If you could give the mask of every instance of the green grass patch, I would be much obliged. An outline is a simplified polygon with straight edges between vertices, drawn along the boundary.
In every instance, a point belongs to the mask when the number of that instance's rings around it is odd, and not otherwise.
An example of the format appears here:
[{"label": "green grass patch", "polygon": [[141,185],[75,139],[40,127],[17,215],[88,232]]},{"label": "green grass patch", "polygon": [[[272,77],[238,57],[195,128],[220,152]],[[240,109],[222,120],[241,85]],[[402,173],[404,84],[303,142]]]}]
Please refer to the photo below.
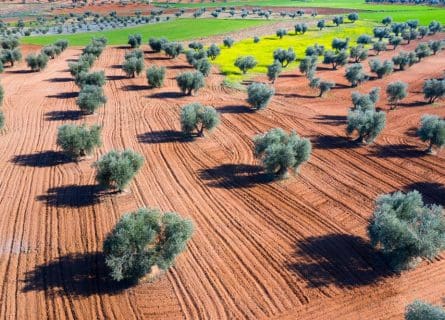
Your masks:
[{"label": "green grass patch", "polygon": [[25,44],[47,45],[52,43],[61,38],[66,39],[74,46],[83,46],[88,44],[92,37],[105,36],[108,40],[108,44],[113,45],[122,45],[127,44],[129,34],[138,33],[142,35],[144,44],[147,42],[149,37],[166,37],[170,40],[175,41],[179,41],[214,35],[266,24],[273,21],[249,19],[232,19],[228,20],[222,19],[177,19],[167,22],[127,28],[117,29],[100,32],[89,32],[66,35],[51,35],[23,37],[21,42]]},{"label": "green grass patch", "polygon": [[445,8],[421,5],[406,5],[366,3],[364,0],[337,0],[333,1],[319,0],[253,0],[231,1],[230,0],[225,3],[220,2],[210,3],[180,3],[170,4],[170,6],[179,8],[186,7],[190,8],[207,7],[220,7],[252,6],[284,6],[300,8],[310,7],[327,8],[341,8],[355,10],[363,10],[360,14],[361,18],[377,22],[381,22],[381,19],[389,15],[393,17],[395,21],[403,22],[409,19],[419,19],[420,23],[426,25],[432,20],[436,20],[441,22],[445,22]]},{"label": "green grass patch", "polygon": [[[247,77],[252,77],[253,75],[267,72],[267,66],[273,62],[273,52],[278,48],[286,49],[292,47],[295,51],[297,55],[297,61],[289,65],[286,69],[292,69],[298,66],[298,59],[305,57],[305,51],[307,47],[316,43],[320,45],[324,45],[326,49],[330,49],[333,38],[345,38],[349,37],[351,40],[351,45],[355,45],[355,41],[358,36],[362,34],[372,34],[372,30],[375,24],[371,22],[359,21],[353,24],[349,23],[344,24],[339,27],[328,27],[321,31],[317,29],[311,28],[303,35],[296,35],[292,32],[281,39],[274,35],[262,37],[259,43],[254,43],[252,38],[237,42],[230,48],[222,48],[220,56],[217,57],[214,62],[227,77],[228,81],[239,81]],[[256,67],[249,71],[247,75],[242,75],[241,71],[234,65],[235,60],[240,56],[246,56],[248,55],[254,56],[258,63]]]}]

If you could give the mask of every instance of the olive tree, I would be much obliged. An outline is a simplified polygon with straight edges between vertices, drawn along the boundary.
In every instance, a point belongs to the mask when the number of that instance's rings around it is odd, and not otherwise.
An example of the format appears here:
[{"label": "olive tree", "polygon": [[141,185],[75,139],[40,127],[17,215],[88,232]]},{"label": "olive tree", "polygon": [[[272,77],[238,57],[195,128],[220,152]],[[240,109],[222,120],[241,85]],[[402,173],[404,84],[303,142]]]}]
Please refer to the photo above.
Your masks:
[{"label": "olive tree", "polygon": [[64,39],[60,39],[55,42],[54,43],[55,46],[59,47],[61,51],[62,51],[66,50],[69,44],[68,40]]},{"label": "olive tree", "polygon": [[19,61],[22,59],[22,55],[20,49],[18,48],[14,48],[16,49],[3,49],[0,53],[0,59],[4,66],[7,62],[8,63],[12,66],[14,66],[14,63]]},{"label": "olive tree", "polygon": [[301,73],[307,75],[307,76],[312,74],[315,72],[317,65],[317,56],[306,56],[306,57],[302,59],[299,65],[299,69]]},{"label": "olive tree", "polygon": [[148,84],[152,87],[159,88],[163,86],[165,77],[165,72],[166,70],[164,66],[159,67],[155,65],[154,65],[146,69],[146,76]]},{"label": "olive tree", "polygon": [[314,78],[310,79],[309,86],[314,89],[318,89],[319,91],[319,96],[317,97],[322,97],[325,93],[329,92],[335,85],[335,83],[330,81],[326,81],[321,79],[317,77],[312,77]]},{"label": "olive tree", "polygon": [[332,20],[333,23],[338,27],[339,25],[344,23],[344,21],[343,16],[335,16]]},{"label": "olive tree", "polygon": [[387,49],[386,43],[382,41],[378,41],[373,44],[373,49],[376,53],[378,56],[380,53],[380,52],[388,50]]},{"label": "olive tree", "polygon": [[350,110],[347,117],[348,122],[346,130],[349,135],[350,135],[357,131],[358,135],[357,141],[368,144],[372,143],[384,128],[386,123],[386,114],[381,111],[376,111],[372,109],[368,110],[354,109],[356,110]]},{"label": "olive tree", "polygon": [[200,89],[205,86],[205,79],[203,75],[198,71],[194,71],[196,72],[185,72],[177,76],[176,79],[178,85],[182,92],[187,95],[192,95],[193,91],[195,94]]},{"label": "olive tree", "polygon": [[282,67],[280,62],[276,61],[274,61],[274,63],[268,66],[267,71],[267,75],[269,80],[273,83],[275,82],[275,81],[279,76],[282,71]]},{"label": "olive tree", "polygon": [[427,99],[429,103],[433,103],[438,99],[444,97],[445,97],[445,80],[434,79],[430,79],[425,81],[423,87],[423,91],[425,99]]},{"label": "olive tree", "polygon": [[185,55],[186,55],[186,59],[189,64],[193,66],[196,62],[198,60],[207,58],[207,52],[204,50],[188,50]]},{"label": "olive tree", "polygon": [[160,52],[162,51],[165,44],[169,42],[168,41],[166,38],[149,38],[149,42],[148,43],[151,49],[155,52]]},{"label": "olive tree", "polygon": [[288,48],[287,50],[279,48],[280,49],[276,49],[273,53],[273,59],[279,61],[282,65],[282,67],[285,67],[290,63],[296,60],[296,55],[294,50],[292,49],[294,48]]},{"label": "olive tree", "polygon": [[370,44],[373,42],[372,37],[366,34],[363,34],[359,36],[356,41],[358,45],[359,44],[363,45]]},{"label": "olive tree", "polygon": [[400,81],[396,81],[389,84],[388,85],[386,89],[386,93],[388,98],[388,101],[391,105],[391,109],[396,109],[399,102],[405,98],[408,95],[407,90],[408,86],[407,83]]},{"label": "olive tree", "polygon": [[102,87],[91,85],[86,85],[81,88],[78,98],[77,97],[76,103],[82,111],[89,114],[94,114],[97,109],[100,105],[104,105],[107,100],[104,94]]},{"label": "olive tree", "polygon": [[421,140],[425,142],[429,142],[429,146],[427,152],[433,154],[434,152],[433,147],[437,147],[438,149],[442,148],[445,144],[445,120],[440,118],[435,115],[422,115],[420,126],[417,132],[417,134]]},{"label": "olive tree", "polygon": [[213,61],[219,54],[220,56],[221,49],[215,44],[211,44],[207,50],[207,54]]},{"label": "olive tree", "polygon": [[67,124],[58,128],[57,141],[57,145],[65,152],[70,156],[76,159],[83,156],[89,155],[93,152],[94,148],[101,146],[102,143],[101,138],[101,126],[95,125],[88,127],[84,124],[79,126],[77,125]]},{"label": "olive tree", "polygon": [[167,42],[163,47],[163,49],[167,56],[168,56],[171,58],[175,58],[179,56],[184,50],[182,44],[177,42]]},{"label": "olive tree", "polygon": [[5,117],[3,111],[0,110],[0,129],[1,131],[4,127],[5,123]]},{"label": "olive tree", "polygon": [[358,13],[354,12],[349,14],[347,15],[349,16],[347,16],[349,20],[353,23],[359,19],[359,17]]},{"label": "olive tree", "polygon": [[49,45],[51,46],[46,46],[41,49],[42,54],[43,53],[52,59],[55,59],[56,56],[60,55],[60,54],[62,51],[60,47],[53,45]]},{"label": "olive tree", "polygon": [[366,94],[362,94],[358,92],[354,92],[351,94],[351,98],[353,105],[353,110],[359,109],[363,111],[364,110],[374,110],[377,103],[380,97],[380,89],[379,87],[375,87],[370,90],[370,92]]},{"label": "olive tree", "polygon": [[443,49],[445,45],[443,41],[439,40],[432,40],[428,42],[428,46],[430,50],[431,50],[434,55],[438,52]]},{"label": "olive tree", "polygon": [[310,157],[312,148],[309,140],[301,137],[294,131],[289,134],[280,128],[274,128],[267,132],[254,137],[254,153],[261,161],[266,171],[278,178],[282,178],[286,177],[290,169],[297,173],[301,164],[308,161]]},{"label": "olive tree", "polygon": [[201,58],[203,59],[196,60],[193,64],[193,66],[196,70],[200,72],[206,77],[210,74],[211,70],[211,66],[212,68],[210,61],[206,58]]},{"label": "olive tree", "polygon": [[334,38],[332,41],[331,46],[337,53],[342,50],[346,50],[349,46],[349,38],[343,39],[338,38]]},{"label": "olive tree", "polygon": [[419,36],[422,40],[425,36],[427,36],[429,32],[428,27],[424,26],[421,26],[418,28]]},{"label": "olive tree", "polygon": [[390,33],[390,31],[388,28],[384,27],[377,27],[373,29],[373,33],[375,38],[378,38],[379,41],[382,41],[384,37],[385,38],[389,37]]},{"label": "olive tree", "polygon": [[195,50],[196,51],[203,50],[204,47],[202,43],[196,41],[192,41],[194,42],[189,43],[188,47],[191,49]]},{"label": "olive tree", "polygon": [[142,166],[144,160],[141,155],[129,149],[122,151],[113,150],[102,156],[99,160],[94,163],[94,167],[96,168],[96,179],[101,186],[108,188],[115,188],[119,191],[123,191],[124,189],[131,181]]},{"label": "olive tree", "polygon": [[229,37],[227,37],[223,39],[223,43],[225,47],[230,48],[233,46],[234,42],[235,42],[233,38]]},{"label": "olive tree", "polygon": [[399,70],[405,70],[407,66],[411,66],[418,61],[417,55],[413,52],[410,52],[400,51],[398,55],[392,57],[393,64],[399,66]]},{"label": "olive tree", "polygon": [[129,44],[131,48],[139,48],[142,43],[142,36],[139,34],[130,34],[128,37],[128,44]]},{"label": "olive tree", "polygon": [[432,53],[427,43],[419,43],[415,49],[415,51],[416,55],[419,61],[421,61],[421,59],[431,55]]},{"label": "olive tree", "polygon": [[440,22],[436,21],[431,21],[428,27],[430,33],[432,34],[436,34],[436,33],[441,31],[442,30],[442,26]]},{"label": "olive tree", "polygon": [[322,45],[315,44],[315,45],[307,47],[305,51],[306,56],[323,56],[325,49],[326,48]]},{"label": "olive tree", "polygon": [[415,190],[405,193],[399,191],[392,194],[381,195],[376,201],[376,206],[368,228],[368,233],[370,237],[372,245],[379,248],[388,259],[392,267],[398,271],[414,267],[421,258],[434,258],[445,246],[445,218],[442,207],[438,205],[425,205],[421,195],[418,191]]},{"label": "olive tree", "polygon": [[369,77],[366,74],[363,69],[363,68],[362,64],[358,63],[357,63],[349,65],[346,69],[345,76],[345,78],[351,83],[351,87],[355,87],[363,82],[367,81]]},{"label": "olive tree", "polygon": [[350,58],[354,60],[356,64],[368,58],[368,49],[367,49],[362,45],[358,45],[358,46],[350,48]]},{"label": "olive tree", "polygon": [[300,33],[302,34],[306,33],[306,32],[308,29],[308,25],[305,23],[298,23],[294,26],[295,32],[296,34]]},{"label": "olive tree", "polygon": [[371,72],[375,73],[379,79],[383,78],[385,75],[389,75],[393,72],[394,66],[393,62],[389,60],[387,60],[382,63],[381,60],[377,59],[373,59],[369,61],[369,64]]},{"label": "olive tree", "polygon": [[255,82],[248,86],[247,91],[248,96],[247,101],[251,106],[254,110],[260,110],[266,108],[275,92],[274,89],[262,83]]},{"label": "olive tree", "polygon": [[441,308],[419,300],[416,300],[410,304],[406,307],[405,314],[405,320],[441,320],[445,319],[445,310]]},{"label": "olive tree", "polygon": [[234,65],[240,69],[240,72],[241,70],[243,74],[246,74],[247,71],[254,68],[257,64],[257,62],[253,56],[241,56],[236,59]]},{"label": "olive tree", "polygon": [[393,46],[393,50],[395,50],[402,42],[402,38],[397,36],[391,36],[388,41],[389,44]]},{"label": "olive tree", "polygon": [[345,50],[343,50],[338,53],[336,53],[333,51],[326,51],[324,52],[324,56],[323,63],[326,64],[331,64],[333,69],[336,70],[338,66],[343,66],[347,64],[349,55],[348,54]]},{"label": "olive tree", "polygon": [[144,60],[141,58],[132,57],[128,59],[125,59],[122,65],[122,69],[128,77],[130,77],[134,78],[141,73],[144,69]]},{"label": "olive tree", "polygon": [[277,38],[278,36],[281,40],[286,34],[287,36],[287,30],[282,28],[281,28],[277,30],[276,32]]},{"label": "olive tree", "polygon": [[318,21],[317,24],[317,28],[319,28],[321,30],[325,28],[326,24],[325,20],[323,19],[322,19]]},{"label": "olive tree", "polygon": [[180,118],[181,128],[184,134],[191,135],[195,132],[198,137],[204,136],[204,130],[210,131],[214,129],[219,123],[219,116],[217,112],[213,107],[209,106],[204,106],[199,103],[192,103],[185,106],[181,108]]},{"label": "olive tree", "polygon": [[403,39],[407,41],[407,45],[408,44],[413,40],[417,39],[419,33],[417,30],[413,29],[407,29],[403,30],[401,35]]},{"label": "olive tree", "polygon": [[106,237],[103,247],[105,262],[109,269],[111,278],[116,281],[126,281],[136,283],[142,278],[155,269],[166,270],[172,266],[177,256],[186,249],[187,243],[193,235],[194,227],[192,220],[180,217],[177,213],[172,212],[162,213],[157,209],[152,209],[142,208],[134,212],[124,214]]},{"label": "olive tree", "polygon": [[90,85],[102,87],[105,83],[105,75],[104,71],[90,72],[84,72],[82,71],[76,76],[75,81],[76,85],[77,85],[81,88],[85,86],[86,85]]},{"label": "olive tree", "polygon": [[388,17],[383,18],[381,22],[382,22],[383,25],[387,26],[392,25],[390,24],[394,21],[393,20],[391,16],[386,16]]},{"label": "olive tree", "polygon": [[49,59],[47,55],[46,55],[42,53],[38,54],[29,54],[25,59],[27,65],[32,71],[36,72],[44,69],[47,65]]},{"label": "olive tree", "polygon": [[0,84],[0,106],[2,106],[4,98],[4,90],[2,86]]}]

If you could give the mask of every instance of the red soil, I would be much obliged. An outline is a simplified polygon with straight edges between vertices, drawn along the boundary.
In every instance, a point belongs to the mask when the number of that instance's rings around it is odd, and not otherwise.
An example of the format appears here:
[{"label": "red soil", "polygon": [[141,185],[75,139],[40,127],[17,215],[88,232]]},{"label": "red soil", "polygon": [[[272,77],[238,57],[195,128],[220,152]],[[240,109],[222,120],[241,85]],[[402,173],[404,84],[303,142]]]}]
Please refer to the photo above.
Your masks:
[{"label": "red soil", "polygon": [[[43,73],[28,73],[23,62],[0,76],[6,95],[4,106],[6,127],[0,137],[0,205],[3,214],[0,220],[0,274],[4,275],[0,287],[0,319],[263,319],[402,319],[404,306],[417,297],[436,303],[445,295],[445,255],[422,263],[417,269],[398,276],[388,274],[385,262],[370,247],[365,231],[376,195],[397,190],[419,189],[428,201],[445,204],[445,153],[434,156],[424,154],[425,145],[411,134],[423,113],[445,114],[443,100],[434,105],[423,105],[420,90],[425,79],[444,75],[445,51],[426,59],[405,71],[395,73],[384,79],[370,81],[357,89],[363,92],[401,78],[409,83],[409,96],[398,110],[388,112],[387,126],[374,145],[354,148],[345,136],[345,119],[353,89],[345,86],[344,71],[320,70],[320,77],[337,81],[340,86],[323,98],[313,98],[316,93],[308,89],[305,78],[295,71],[283,75],[276,83],[276,95],[267,110],[250,113],[245,102],[245,93],[223,88],[217,70],[209,77],[207,85],[196,97],[181,97],[173,77],[188,68],[184,59],[170,60],[156,54],[146,53],[146,64],[163,64],[168,69],[166,85],[163,89],[147,89],[144,77],[126,79],[119,67],[125,50],[107,47],[94,69],[104,69],[109,79],[105,87],[108,103],[96,115],[79,118],[74,95],[78,90],[67,71],[67,62],[79,56],[80,50],[69,49],[50,63]],[[107,282],[100,252],[104,237],[121,215],[142,206],[178,211],[196,222],[196,232],[185,253],[178,258],[176,265],[157,282],[121,291]],[[311,159],[296,176],[284,181],[266,183],[252,152],[252,136],[278,126],[312,139],[314,149]],[[132,148],[145,156],[145,164],[126,194],[95,196],[93,160],[113,148]],[[57,126],[72,123],[100,123],[103,127],[104,145],[89,159],[78,163],[66,162],[55,145]],[[221,125],[206,138],[190,142],[180,141],[178,117],[180,106],[193,101],[214,105],[221,113]],[[378,106],[388,110],[383,93]],[[380,58],[388,58],[395,52],[384,52]]]}]

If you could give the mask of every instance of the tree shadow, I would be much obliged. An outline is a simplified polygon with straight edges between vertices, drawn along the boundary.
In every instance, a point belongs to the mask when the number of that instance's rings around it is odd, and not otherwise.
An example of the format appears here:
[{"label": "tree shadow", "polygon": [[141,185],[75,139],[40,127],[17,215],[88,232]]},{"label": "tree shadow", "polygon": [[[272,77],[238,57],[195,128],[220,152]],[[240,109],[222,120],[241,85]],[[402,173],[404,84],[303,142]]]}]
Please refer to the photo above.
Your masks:
[{"label": "tree shadow", "polygon": [[34,73],[38,73],[34,71],[29,69],[30,70],[27,69],[23,70],[7,70],[6,73],[11,74],[23,74]]},{"label": "tree shadow", "polygon": [[10,161],[20,166],[39,167],[50,167],[67,163],[72,162],[72,159],[61,152],[51,151],[43,151],[38,153],[30,154],[15,155]]},{"label": "tree shadow", "polygon": [[118,64],[114,64],[109,67],[112,69],[122,69],[122,65]]},{"label": "tree shadow", "polygon": [[66,207],[77,208],[89,206],[99,203],[100,199],[101,191],[103,191],[102,187],[95,185],[66,185],[68,186],[57,187],[51,188],[47,190],[47,194],[38,196],[36,198],[38,201],[45,202],[52,207]]},{"label": "tree shadow", "polygon": [[147,85],[127,85],[120,88],[124,91],[138,91],[150,89],[151,87]]},{"label": "tree shadow", "polygon": [[286,97],[284,98],[298,98],[313,99],[318,97],[318,95],[306,95],[295,93],[291,93],[285,94],[279,93],[275,95]]},{"label": "tree shadow", "polygon": [[51,121],[73,120],[79,120],[83,116],[83,112],[79,110],[67,110],[65,111],[52,111],[45,114],[45,116],[46,120]]},{"label": "tree shadow", "polygon": [[265,184],[273,181],[274,177],[273,175],[265,173],[262,167],[257,165],[237,164],[224,164],[217,167],[199,170],[198,172],[200,179],[210,181],[207,185],[213,187],[229,189],[240,188],[248,188],[260,184]]},{"label": "tree shadow", "polygon": [[373,284],[386,277],[394,275],[394,273],[385,260],[383,255],[376,250],[365,240],[357,236],[345,234],[329,234],[327,235],[307,238],[297,243],[296,246],[295,257],[297,261],[288,265],[290,269],[306,280],[309,287],[318,288],[333,285],[342,288],[351,288]]},{"label": "tree shadow", "polygon": [[411,137],[418,137],[417,133],[418,129],[417,127],[411,127],[406,130],[405,134]]},{"label": "tree shadow", "polygon": [[422,157],[426,155],[425,150],[420,150],[415,146],[403,144],[393,144],[389,145],[374,145],[371,150],[372,150],[371,155],[376,157],[383,158],[413,158]]},{"label": "tree shadow", "polygon": [[415,102],[404,103],[402,102],[398,104],[398,107],[416,107],[425,106],[429,104],[427,101],[413,101]]},{"label": "tree shadow", "polygon": [[174,70],[180,69],[178,70],[185,69],[193,69],[193,66],[187,65],[174,65],[172,66],[167,66],[167,69]]},{"label": "tree shadow", "polygon": [[339,83],[336,83],[334,87],[333,86],[333,90],[347,89],[351,89],[351,86]]},{"label": "tree shadow", "polygon": [[79,93],[77,92],[62,92],[64,93],[54,94],[56,95],[51,95],[45,96],[48,98],[63,99],[67,99],[74,98],[78,97]]},{"label": "tree shadow", "polygon": [[440,205],[445,206],[445,185],[439,183],[433,182],[429,182],[423,181],[425,182],[415,182],[411,184],[405,186],[402,188],[406,191],[418,190],[422,195],[425,202],[431,204],[436,204]]},{"label": "tree shadow", "polygon": [[122,75],[107,75],[106,78],[108,81],[115,81],[127,79],[129,77]]},{"label": "tree shadow", "polygon": [[321,123],[329,125],[336,125],[334,126],[346,125],[347,123],[347,118],[346,116],[338,115],[319,115],[313,118],[317,123]]},{"label": "tree shadow", "polygon": [[151,57],[148,59],[158,61],[167,60],[171,60],[171,58],[169,57]]},{"label": "tree shadow", "polygon": [[155,93],[149,96],[151,98],[156,98],[160,99],[169,98],[175,98],[184,97],[185,95],[181,92],[158,92],[160,93]]},{"label": "tree shadow", "polygon": [[319,71],[334,71],[336,70],[331,67],[324,66],[320,65],[317,65],[316,70]]},{"label": "tree shadow", "polygon": [[226,105],[228,106],[224,106],[217,108],[217,111],[222,114],[227,113],[239,114],[244,113],[253,113],[255,112],[253,109],[246,106],[240,105]]},{"label": "tree shadow", "polygon": [[105,256],[100,252],[93,252],[89,253],[79,253],[62,256],[48,263],[42,264],[37,266],[32,270],[25,273],[23,292],[40,291],[49,291],[48,294],[54,296],[65,295],[63,296],[86,297],[98,294],[117,294],[130,287],[134,283],[126,282],[117,282],[112,280],[108,275],[108,269],[105,263]]},{"label": "tree shadow", "polygon": [[185,142],[191,141],[192,139],[191,137],[184,135],[181,131],[167,130],[162,131],[154,131],[148,132],[138,135],[137,139],[139,143],[155,144],[160,143],[160,144],[164,143]]},{"label": "tree shadow", "polygon": [[316,136],[311,139],[314,148],[323,149],[347,149],[345,148],[351,149],[359,147],[360,145],[357,141],[352,141],[344,137],[338,136],[328,135],[324,135],[322,136]]},{"label": "tree shadow", "polygon": [[45,80],[45,81],[53,83],[60,83],[69,82],[73,81],[73,78],[67,77],[59,77],[57,78],[53,78]]}]

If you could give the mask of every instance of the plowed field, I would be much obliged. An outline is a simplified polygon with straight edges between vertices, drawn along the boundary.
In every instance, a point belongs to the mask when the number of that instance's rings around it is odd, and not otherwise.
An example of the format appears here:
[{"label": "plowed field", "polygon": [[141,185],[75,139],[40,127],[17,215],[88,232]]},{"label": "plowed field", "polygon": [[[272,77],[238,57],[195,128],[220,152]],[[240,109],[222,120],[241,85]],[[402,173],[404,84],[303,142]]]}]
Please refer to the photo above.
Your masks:
[{"label": "plowed field", "polygon": [[[67,63],[82,51],[70,48],[40,73],[28,73],[23,63],[7,69],[0,77],[6,96],[4,106],[6,127],[0,137],[0,275],[0,319],[284,319],[401,319],[405,305],[418,297],[438,304],[445,293],[445,254],[434,261],[425,261],[415,270],[399,275],[391,275],[382,257],[369,246],[366,228],[377,195],[398,190],[419,189],[428,201],[445,204],[445,151],[435,156],[425,154],[426,145],[413,135],[422,114],[429,113],[445,116],[445,104],[424,105],[421,90],[424,79],[444,76],[445,51],[425,59],[405,71],[398,71],[386,78],[365,83],[358,90],[364,92],[375,86],[383,87],[379,108],[389,110],[383,90],[389,82],[400,79],[409,83],[409,95],[397,110],[388,112],[387,127],[373,146],[358,147],[345,136],[345,121],[352,91],[343,76],[344,68],[334,71],[320,67],[319,76],[337,82],[337,87],[324,98],[315,98],[305,79],[297,71],[284,74],[276,83],[276,95],[267,110],[252,114],[245,103],[245,93],[221,87],[222,77],[215,69],[196,98],[180,96],[174,77],[180,72],[189,69],[183,57],[173,60],[147,51],[146,64],[167,66],[167,79],[164,89],[148,89],[144,76],[134,79],[125,78],[120,68],[125,49],[107,47],[93,68],[105,71],[108,78],[105,90],[109,102],[95,115],[83,117],[74,104],[78,90],[67,71]],[[103,239],[121,215],[142,206],[173,210],[194,219],[197,229],[185,253],[179,257],[175,266],[158,281],[126,289],[108,283],[101,253]],[[312,140],[314,150],[311,158],[297,176],[279,182],[268,182],[252,152],[252,136],[278,126],[295,131]],[[91,163],[112,148],[131,148],[145,156],[145,163],[126,194],[98,194]],[[77,163],[67,161],[55,145],[57,126],[73,122],[102,124],[104,145],[90,158]],[[205,138],[190,142],[181,139],[178,117],[180,106],[193,101],[214,105],[221,113],[221,126]],[[395,51],[381,53],[380,58],[390,58]],[[402,50],[417,46],[414,41]]]}]

